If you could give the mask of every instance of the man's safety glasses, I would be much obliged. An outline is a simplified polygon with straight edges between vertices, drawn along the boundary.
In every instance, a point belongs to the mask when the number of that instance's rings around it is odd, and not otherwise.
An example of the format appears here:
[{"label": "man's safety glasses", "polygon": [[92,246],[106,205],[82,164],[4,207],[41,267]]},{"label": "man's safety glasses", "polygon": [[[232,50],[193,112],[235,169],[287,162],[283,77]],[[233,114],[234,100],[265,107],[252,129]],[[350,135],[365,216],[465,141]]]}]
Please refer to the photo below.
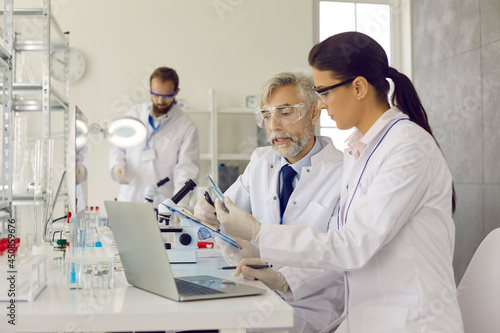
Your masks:
[{"label": "man's safety glasses", "polygon": [[316,93],[321,101],[326,105],[328,105],[327,99],[329,91],[335,88],[342,86],[351,82],[356,78],[352,78],[341,82],[334,85],[319,89],[317,89],[314,85],[313,89]]},{"label": "man's safety glasses", "polygon": [[293,105],[287,105],[268,108],[259,110],[254,112],[255,121],[259,127],[264,128],[271,122],[271,118],[283,125],[289,125],[294,123],[303,118],[310,108],[314,102],[303,102]]},{"label": "man's safety glasses", "polygon": [[177,88],[174,92],[174,93],[166,95],[161,94],[157,94],[150,90],[150,93],[153,99],[157,100],[166,99],[164,100],[169,100],[174,98],[177,92]]}]

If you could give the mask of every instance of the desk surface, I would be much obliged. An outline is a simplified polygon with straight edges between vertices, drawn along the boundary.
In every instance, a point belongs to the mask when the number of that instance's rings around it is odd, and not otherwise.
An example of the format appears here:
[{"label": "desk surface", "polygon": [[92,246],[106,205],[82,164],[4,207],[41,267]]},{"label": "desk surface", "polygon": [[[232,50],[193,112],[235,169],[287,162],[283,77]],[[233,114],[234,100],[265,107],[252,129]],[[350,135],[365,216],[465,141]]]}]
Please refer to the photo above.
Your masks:
[{"label": "desk surface", "polygon": [[[0,303],[3,309],[0,324],[0,332],[103,332],[124,331],[224,329],[224,332],[244,332],[246,328],[280,328],[293,326],[293,308],[270,290],[263,295],[191,302],[176,302],[131,286],[127,283],[123,272],[115,272],[115,287],[107,297],[95,298],[84,296],[77,290],[67,290],[62,285],[62,272],[55,270],[48,270],[48,287],[32,302],[16,302],[16,326],[9,325],[5,314],[7,302]],[[232,271],[220,270],[216,268],[226,264],[222,258],[200,258],[198,264],[171,264],[175,276],[211,275],[266,288],[261,282],[244,280],[240,277],[235,278]]]}]

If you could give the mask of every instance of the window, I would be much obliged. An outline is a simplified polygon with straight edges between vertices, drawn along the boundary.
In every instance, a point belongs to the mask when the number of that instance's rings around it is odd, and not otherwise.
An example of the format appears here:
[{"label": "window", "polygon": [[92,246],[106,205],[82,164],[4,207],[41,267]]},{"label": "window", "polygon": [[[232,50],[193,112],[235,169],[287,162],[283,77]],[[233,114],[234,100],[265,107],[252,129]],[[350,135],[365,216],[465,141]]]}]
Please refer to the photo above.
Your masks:
[{"label": "window", "polygon": [[[347,1],[315,0],[314,5],[314,35],[315,42],[319,42],[334,34],[347,31],[357,31],[365,33],[381,44],[388,56],[390,65],[396,68],[411,78],[411,37],[409,13],[410,7],[409,0],[381,0]],[[334,121],[330,119],[326,112],[322,112],[320,119],[320,135],[331,137],[335,146],[342,151],[346,148],[345,140],[354,130],[339,130]]]}]

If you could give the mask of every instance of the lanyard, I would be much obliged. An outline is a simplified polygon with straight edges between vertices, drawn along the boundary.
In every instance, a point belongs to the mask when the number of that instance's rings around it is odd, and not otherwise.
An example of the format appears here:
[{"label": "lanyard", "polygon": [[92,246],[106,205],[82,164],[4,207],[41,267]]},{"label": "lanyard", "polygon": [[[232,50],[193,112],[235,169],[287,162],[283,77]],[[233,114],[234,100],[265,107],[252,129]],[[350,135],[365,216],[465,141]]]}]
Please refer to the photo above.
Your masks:
[{"label": "lanyard", "polygon": [[[359,178],[352,196],[349,202],[345,216],[344,223],[345,224],[347,223],[347,219],[350,207],[359,185],[362,177],[366,169],[368,162],[379,146],[388,133],[392,128],[395,124],[402,120],[412,120],[408,118],[402,118],[397,120],[387,129],[387,130],[379,141],[376,146],[370,154],[364,166]],[[339,227],[340,205],[338,209],[337,222],[337,228],[339,231]]]},{"label": "lanyard", "polygon": [[[146,149],[149,149],[149,143],[152,137],[156,132],[162,125],[161,120],[157,127],[154,126],[154,122],[153,118],[150,113],[149,116],[149,123],[151,126],[153,130],[152,132],[148,137],[146,141]],[[148,131],[149,133],[149,130]]]}]

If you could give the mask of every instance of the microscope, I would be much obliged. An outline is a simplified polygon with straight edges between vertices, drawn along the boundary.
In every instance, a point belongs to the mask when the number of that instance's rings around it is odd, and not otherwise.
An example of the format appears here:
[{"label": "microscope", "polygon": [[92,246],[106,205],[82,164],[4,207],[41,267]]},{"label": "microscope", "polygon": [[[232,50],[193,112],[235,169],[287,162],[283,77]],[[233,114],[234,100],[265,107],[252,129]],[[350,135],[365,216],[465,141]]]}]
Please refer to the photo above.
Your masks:
[{"label": "microscope", "polygon": [[197,263],[197,254],[198,232],[200,226],[177,214],[181,222],[180,227],[173,226],[169,226],[171,221],[172,216],[176,210],[185,212],[191,214],[177,204],[191,191],[197,186],[193,180],[189,179],[185,184],[172,198],[164,200],[158,207],[158,217],[160,225],[160,229],[162,233],[174,233],[174,244],[166,243],[165,245],[170,263]]}]

